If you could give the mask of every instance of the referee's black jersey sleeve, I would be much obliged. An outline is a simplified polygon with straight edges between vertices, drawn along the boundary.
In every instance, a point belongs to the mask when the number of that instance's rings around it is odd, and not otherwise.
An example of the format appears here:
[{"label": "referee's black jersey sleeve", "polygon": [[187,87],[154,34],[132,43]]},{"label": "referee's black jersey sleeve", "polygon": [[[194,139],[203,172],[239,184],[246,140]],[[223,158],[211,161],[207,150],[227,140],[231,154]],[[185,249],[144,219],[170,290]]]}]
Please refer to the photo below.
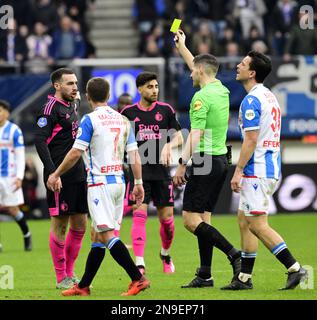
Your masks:
[{"label": "referee's black jersey sleeve", "polygon": [[44,170],[49,174],[55,171],[56,168],[52,159],[48,146],[47,141],[52,135],[53,129],[58,120],[55,108],[50,115],[44,115],[44,106],[39,113],[36,120],[35,139],[35,143],[36,149],[41,160],[44,166]]}]

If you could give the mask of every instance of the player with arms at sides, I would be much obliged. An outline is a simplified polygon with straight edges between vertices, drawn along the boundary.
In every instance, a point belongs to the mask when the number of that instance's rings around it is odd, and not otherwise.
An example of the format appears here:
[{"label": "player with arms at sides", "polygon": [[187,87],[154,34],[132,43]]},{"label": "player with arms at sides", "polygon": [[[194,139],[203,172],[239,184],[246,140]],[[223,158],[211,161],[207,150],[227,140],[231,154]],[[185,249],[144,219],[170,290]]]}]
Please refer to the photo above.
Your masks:
[{"label": "player with arms at sides", "polygon": [[94,111],[84,116],[79,127],[78,134],[74,144],[62,163],[50,177],[47,185],[53,189],[59,191],[61,187],[60,176],[72,168],[83,154],[87,170],[88,198],[89,210],[95,233],[90,253],[87,259],[85,273],[78,285],[76,283],[72,288],[62,292],[63,296],[82,295],[90,295],[89,286],[100,266],[105,254],[105,247],[109,250],[111,255],[120,266],[124,268],[132,281],[129,286],[127,292],[121,294],[125,296],[134,295],[149,287],[150,283],[141,273],[133,261],[127,249],[120,239],[114,235],[114,230],[119,230],[122,220],[125,189],[125,183],[122,168],[125,149],[128,154],[135,180],[132,196],[138,207],[142,203],[144,196],[144,190],[142,184],[141,162],[136,141],[128,119],[127,119],[107,105],[110,89],[109,83],[102,78],[93,78],[87,82],[87,98]]},{"label": "player with arms at sides", "polygon": [[[185,45],[185,34],[180,29],[174,36],[175,44],[184,60],[190,69],[194,87],[201,87],[195,94],[192,99],[189,112],[191,129],[184,148],[173,180],[176,185],[186,184],[183,201],[183,220],[185,228],[197,237],[200,257],[200,266],[197,270],[195,278],[187,284],[183,285],[182,288],[214,287],[214,282],[211,272],[211,265],[214,246],[225,254],[231,263],[234,275],[240,271],[241,262],[240,253],[216,228],[211,225],[211,215],[214,210],[226,177],[228,170],[226,139],[227,135],[229,114],[229,91],[216,77],[219,66],[217,59],[211,54],[202,54],[194,57]],[[192,158],[192,173],[186,182],[185,174],[187,162]]]},{"label": "player with arms at sides", "polygon": [[[137,265],[144,275],[145,269],[144,253],[146,241],[146,232],[147,210],[151,199],[157,208],[158,217],[160,222],[160,234],[162,247],[161,248],[160,255],[163,265],[163,272],[168,273],[172,273],[176,270],[170,255],[170,250],[174,236],[174,217],[173,213],[174,205],[173,185],[169,171],[169,166],[171,163],[171,149],[177,147],[183,143],[183,139],[180,126],[176,118],[174,109],[169,104],[158,101],[159,87],[156,74],[149,72],[141,72],[136,79],[136,86],[141,96],[141,100],[133,105],[127,106],[120,113],[127,117],[133,124],[142,162],[142,172],[145,194],[144,201],[140,207],[133,211],[131,236],[132,234],[132,245]],[[130,181],[130,191],[133,186],[133,178],[131,174]],[[134,204],[129,199],[129,205]]]},{"label": "player with arms at sides", "polygon": [[[47,189],[47,200],[51,221],[51,225],[49,243],[57,280],[56,288],[61,289],[66,289],[72,287],[74,283],[78,281],[74,275],[74,264],[82,244],[82,240],[86,229],[88,208],[86,196],[87,192],[85,166],[81,158],[74,167],[68,172],[62,176],[63,188],[60,193]],[[71,69],[62,68],[55,71],[51,74],[51,81],[55,91],[54,96],[49,95],[47,103],[41,109],[37,117],[35,136],[35,145],[40,158],[44,166],[44,179],[45,187],[49,175],[53,172],[63,160],[73,144],[77,133],[79,123],[78,118],[78,109],[79,103],[78,96],[77,77]],[[70,227],[66,238],[66,231],[69,224]]]},{"label": "player with arms at sides", "polygon": [[241,82],[248,93],[241,103],[239,113],[239,125],[243,141],[238,162],[231,183],[231,187],[234,192],[240,193],[240,199],[238,213],[238,219],[241,237],[242,255],[241,272],[234,278],[230,284],[221,289],[226,290],[245,290],[253,288],[251,277],[257,253],[259,239],[286,268],[288,272],[287,282],[283,290],[292,289],[307,277],[307,272],[293,257],[281,236],[269,226],[268,221],[269,197],[275,192],[281,172],[280,139],[281,127],[281,112],[279,104],[275,96],[263,83],[271,71],[272,67],[271,61],[267,56],[255,51],[250,51],[237,67],[237,74],[236,79]]},{"label": "player with arms at sides", "polygon": [[24,176],[25,166],[25,152],[23,135],[19,127],[8,120],[10,113],[10,106],[8,102],[0,99],[0,180],[0,208],[10,214],[15,220],[21,229],[24,239],[24,247],[25,251],[31,251],[32,249],[31,234],[27,222],[23,213],[19,208],[24,202],[22,187],[22,181]]}]

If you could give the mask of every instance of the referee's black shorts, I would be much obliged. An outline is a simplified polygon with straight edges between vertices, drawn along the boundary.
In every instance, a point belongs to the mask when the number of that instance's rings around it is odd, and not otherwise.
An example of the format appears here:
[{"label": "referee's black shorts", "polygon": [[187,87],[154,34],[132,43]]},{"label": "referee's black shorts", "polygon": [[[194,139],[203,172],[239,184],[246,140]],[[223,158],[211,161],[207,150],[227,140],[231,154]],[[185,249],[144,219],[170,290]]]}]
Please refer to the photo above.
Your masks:
[{"label": "referee's black shorts", "polygon": [[87,184],[86,180],[81,182],[73,183],[64,183],[60,193],[51,191],[47,189],[47,200],[49,211],[51,217],[57,216],[61,216],[79,214],[83,214],[88,213],[87,194]]},{"label": "referee's black shorts", "polygon": [[226,155],[214,156],[203,154],[198,157],[199,154],[193,154],[193,162],[187,184],[185,188],[183,202],[183,210],[198,213],[213,212],[228,171],[228,164]]}]

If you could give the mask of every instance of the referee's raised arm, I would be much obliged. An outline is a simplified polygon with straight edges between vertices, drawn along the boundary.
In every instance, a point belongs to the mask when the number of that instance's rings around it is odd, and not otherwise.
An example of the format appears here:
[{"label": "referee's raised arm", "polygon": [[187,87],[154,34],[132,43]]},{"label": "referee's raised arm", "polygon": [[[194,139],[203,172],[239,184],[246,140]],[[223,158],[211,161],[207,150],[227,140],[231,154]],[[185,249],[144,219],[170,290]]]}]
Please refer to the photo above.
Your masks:
[{"label": "referee's raised arm", "polygon": [[185,42],[186,38],[185,34],[182,30],[178,30],[175,34],[174,39],[175,45],[181,55],[189,68],[192,72],[192,70],[194,66],[194,62],[193,64],[194,57],[190,51],[186,46]]}]

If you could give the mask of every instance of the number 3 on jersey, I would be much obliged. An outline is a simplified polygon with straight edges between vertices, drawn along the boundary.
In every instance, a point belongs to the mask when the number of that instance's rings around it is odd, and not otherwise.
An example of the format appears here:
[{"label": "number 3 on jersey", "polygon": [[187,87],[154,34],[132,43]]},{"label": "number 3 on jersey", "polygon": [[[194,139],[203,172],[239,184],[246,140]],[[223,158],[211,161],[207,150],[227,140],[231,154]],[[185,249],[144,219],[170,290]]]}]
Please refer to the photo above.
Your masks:
[{"label": "number 3 on jersey", "polygon": [[273,121],[271,125],[273,132],[280,131],[281,125],[281,113],[279,108],[275,107],[273,107],[271,112],[272,118],[273,116]]}]

